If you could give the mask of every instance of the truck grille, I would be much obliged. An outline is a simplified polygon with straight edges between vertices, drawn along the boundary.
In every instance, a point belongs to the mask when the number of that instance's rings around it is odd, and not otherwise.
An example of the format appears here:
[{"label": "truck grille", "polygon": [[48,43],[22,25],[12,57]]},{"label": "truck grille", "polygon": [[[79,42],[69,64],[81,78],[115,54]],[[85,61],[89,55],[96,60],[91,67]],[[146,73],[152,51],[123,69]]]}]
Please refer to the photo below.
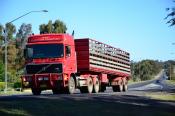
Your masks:
[{"label": "truck grille", "polygon": [[26,65],[26,70],[27,74],[35,74],[50,73],[62,73],[62,64],[28,64],[30,65]]}]

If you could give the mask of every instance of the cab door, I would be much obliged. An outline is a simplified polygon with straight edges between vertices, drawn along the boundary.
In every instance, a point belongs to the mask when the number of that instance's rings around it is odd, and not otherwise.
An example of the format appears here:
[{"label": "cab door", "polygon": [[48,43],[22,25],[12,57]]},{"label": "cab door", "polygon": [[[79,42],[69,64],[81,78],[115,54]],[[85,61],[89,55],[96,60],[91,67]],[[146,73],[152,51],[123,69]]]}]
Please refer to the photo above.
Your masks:
[{"label": "cab door", "polygon": [[75,67],[76,63],[75,56],[73,51],[72,46],[69,45],[65,45],[65,62],[66,60],[65,65],[66,67],[65,72],[71,74],[71,73],[75,73]]}]

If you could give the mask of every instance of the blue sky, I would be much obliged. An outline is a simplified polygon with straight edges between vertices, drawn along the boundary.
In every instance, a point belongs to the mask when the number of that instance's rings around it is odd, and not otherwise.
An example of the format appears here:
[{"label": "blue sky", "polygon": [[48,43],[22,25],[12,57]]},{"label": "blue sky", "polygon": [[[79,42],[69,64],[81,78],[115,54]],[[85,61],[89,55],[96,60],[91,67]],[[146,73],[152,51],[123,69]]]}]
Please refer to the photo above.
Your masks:
[{"label": "blue sky", "polygon": [[88,37],[121,49],[127,51],[131,54],[131,60],[137,61],[139,60],[146,59],[163,60],[163,61],[171,59],[174,60],[175,58],[175,45],[171,45],[175,40],[175,27],[169,27],[165,24],[166,22],[164,19],[168,12],[165,11],[165,8],[174,6],[172,0],[0,0],[0,23],[4,25],[5,23],[14,19],[18,17],[27,12],[35,10],[41,10],[45,9],[49,11],[48,13],[33,13],[26,16],[18,20],[13,23],[17,28],[23,23],[28,23],[32,24],[32,29],[35,34],[39,33],[39,25],[43,23],[48,23],[49,20],[56,21],[54,20],[59,19],[66,23],[68,30],[67,32],[71,34],[73,29],[75,32],[75,38],[81,38]]}]

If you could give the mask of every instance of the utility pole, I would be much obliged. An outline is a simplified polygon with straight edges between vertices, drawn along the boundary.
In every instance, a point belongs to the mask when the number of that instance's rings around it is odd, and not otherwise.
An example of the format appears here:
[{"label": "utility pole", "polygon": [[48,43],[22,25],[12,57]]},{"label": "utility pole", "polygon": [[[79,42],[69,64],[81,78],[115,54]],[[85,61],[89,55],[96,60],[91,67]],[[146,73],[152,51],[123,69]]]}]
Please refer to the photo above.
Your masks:
[{"label": "utility pole", "polygon": [[5,41],[5,88],[4,92],[6,93],[7,89],[7,33],[5,28],[4,33],[5,39],[4,37]]},{"label": "utility pole", "polygon": [[[7,40],[8,34],[7,30],[5,27],[4,32],[5,46],[5,87],[4,91],[6,94],[7,90],[7,83],[8,79],[7,74],[7,45],[8,47],[7,43],[8,44]],[[31,13],[38,12],[49,12],[46,10],[42,10],[38,11],[31,11],[22,15],[15,19],[7,23],[8,24],[9,24],[27,15]]]}]

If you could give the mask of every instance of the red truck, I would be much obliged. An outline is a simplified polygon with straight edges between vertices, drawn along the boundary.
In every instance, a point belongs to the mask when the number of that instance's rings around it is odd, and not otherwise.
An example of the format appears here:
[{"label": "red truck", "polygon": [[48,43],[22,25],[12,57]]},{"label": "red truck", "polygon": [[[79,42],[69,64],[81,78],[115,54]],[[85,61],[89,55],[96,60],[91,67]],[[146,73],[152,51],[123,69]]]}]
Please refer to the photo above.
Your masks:
[{"label": "red truck", "polygon": [[53,94],[64,93],[70,93],[70,94],[74,93],[75,89],[79,89],[81,93],[93,93],[104,92],[108,86],[112,86],[113,92],[122,91],[127,91],[127,83],[131,76],[130,72],[130,62],[129,53],[122,50],[100,42],[88,38],[78,39],[74,39],[72,35],[66,34],[43,34],[39,35],[33,35],[29,37],[26,47],[24,51],[25,57],[25,62],[26,62],[24,74],[21,78],[22,80],[22,84],[23,88],[31,88],[33,95],[40,95],[42,90],[52,89]]}]

